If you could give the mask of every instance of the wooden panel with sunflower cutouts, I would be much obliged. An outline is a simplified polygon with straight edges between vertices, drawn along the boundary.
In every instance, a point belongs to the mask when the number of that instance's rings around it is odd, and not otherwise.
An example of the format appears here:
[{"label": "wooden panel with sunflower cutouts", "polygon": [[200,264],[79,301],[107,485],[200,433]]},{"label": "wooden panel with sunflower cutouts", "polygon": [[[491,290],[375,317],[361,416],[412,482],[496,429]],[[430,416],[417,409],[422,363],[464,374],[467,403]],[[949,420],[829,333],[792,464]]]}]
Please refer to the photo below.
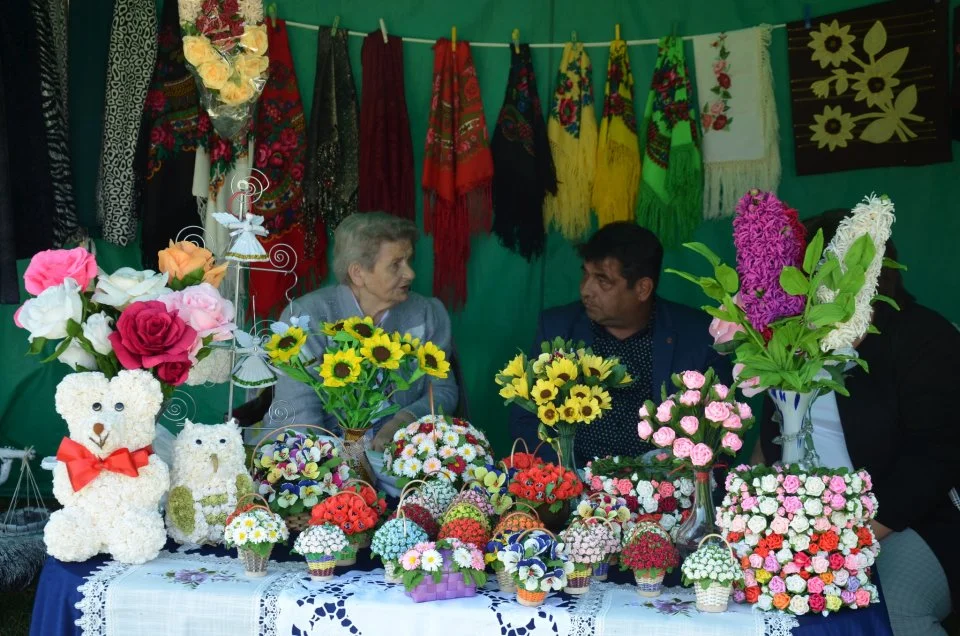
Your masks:
[{"label": "wooden panel with sunflower cutouts", "polygon": [[951,161],[948,89],[948,3],[923,0],[912,2],[889,2],[820,17],[807,29],[802,21],[788,24],[788,52],[797,174],[802,175],[887,166],[918,165]]}]

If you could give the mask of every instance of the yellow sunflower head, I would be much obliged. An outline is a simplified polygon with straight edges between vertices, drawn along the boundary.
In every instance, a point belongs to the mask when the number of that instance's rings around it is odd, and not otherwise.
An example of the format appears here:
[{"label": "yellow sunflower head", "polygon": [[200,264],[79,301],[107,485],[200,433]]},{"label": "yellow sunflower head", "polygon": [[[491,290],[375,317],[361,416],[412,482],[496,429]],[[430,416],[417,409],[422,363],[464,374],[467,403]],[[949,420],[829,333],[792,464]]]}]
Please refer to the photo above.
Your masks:
[{"label": "yellow sunflower head", "polygon": [[612,406],[612,401],[609,392],[599,386],[591,387],[591,395],[596,398],[601,409],[602,410],[609,410]]},{"label": "yellow sunflower head", "polygon": [[418,349],[418,355],[419,367],[425,374],[439,378],[446,378],[450,368],[450,364],[445,358],[445,352],[431,342],[427,342]]},{"label": "yellow sunflower head", "polygon": [[525,370],[524,358],[523,354],[517,354],[500,373],[503,375],[513,377],[519,377],[524,374]]},{"label": "yellow sunflower head", "polygon": [[595,378],[601,381],[606,379],[610,374],[615,364],[615,360],[605,360],[599,356],[591,354],[585,354],[580,361],[580,365],[584,376],[590,378]]},{"label": "yellow sunflower head", "polygon": [[539,379],[535,384],[532,391],[532,399],[539,405],[543,405],[553,401],[556,397],[558,393],[557,386],[551,380]]},{"label": "yellow sunflower head", "polygon": [[585,423],[590,423],[599,417],[601,413],[600,405],[597,399],[593,397],[589,397],[584,399],[579,399],[579,419]]},{"label": "yellow sunflower head", "polygon": [[569,382],[575,380],[578,376],[578,370],[573,361],[565,358],[559,358],[546,366],[547,377],[559,387],[563,386]]},{"label": "yellow sunflower head", "polygon": [[541,422],[549,426],[555,426],[559,418],[559,413],[555,404],[548,402],[550,403],[543,404],[538,407],[538,417]]},{"label": "yellow sunflower head", "polygon": [[579,401],[575,398],[568,398],[560,408],[559,411],[559,417],[561,421],[568,423],[575,423],[579,421],[580,417],[580,406]]},{"label": "yellow sunflower head", "polygon": [[388,336],[384,333],[380,333],[362,341],[361,345],[360,354],[365,358],[378,367],[386,369],[395,370],[399,368],[400,361],[403,357],[403,352],[399,343],[395,342]]},{"label": "yellow sunflower head", "polygon": [[572,387],[569,393],[570,397],[573,397],[579,399],[589,399],[591,395],[591,388],[585,385],[579,384]]},{"label": "yellow sunflower head", "polygon": [[322,328],[322,332],[326,335],[330,337],[335,337],[339,333],[343,331],[344,325],[344,321],[340,321],[332,322],[327,322],[323,323]]},{"label": "yellow sunflower head", "polygon": [[356,382],[361,372],[361,359],[352,348],[332,353],[325,353],[319,372],[325,387],[332,388],[340,388]]},{"label": "yellow sunflower head", "polygon": [[303,329],[294,326],[289,328],[284,334],[278,334],[274,333],[264,347],[272,361],[285,364],[289,364],[292,359],[296,357],[307,340],[307,336]]},{"label": "yellow sunflower head", "polygon": [[368,316],[363,318],[357,317],[352,317],[343,321],[343,330],[348,333],[356,339],[360,341],[373,337],[377,333],[378,329],[374,324],[373,319]]}]

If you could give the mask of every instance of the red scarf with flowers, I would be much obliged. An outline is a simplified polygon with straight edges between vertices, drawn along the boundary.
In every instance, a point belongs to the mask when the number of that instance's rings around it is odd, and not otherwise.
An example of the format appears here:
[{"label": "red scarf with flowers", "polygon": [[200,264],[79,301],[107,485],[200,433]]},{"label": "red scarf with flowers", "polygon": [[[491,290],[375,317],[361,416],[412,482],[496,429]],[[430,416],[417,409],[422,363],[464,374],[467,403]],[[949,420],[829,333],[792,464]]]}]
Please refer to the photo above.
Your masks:
[{"label": "red scarf with flowers", "polygon": [[457,42],[455,52],[449,40],[442,38],[434,45],[434,80],[423,167],[424,221],[426,233],[435,235],[434,294],[449,306],[459,309],[466,301],[466,262],[469,256],[471,232],[490,231],[492,219],[492,198],[493,166],[479,85],[468,42]]},{"label": "red scarf with flowers", "polygon": [[[285,21],[277,19],[275,26],[270,19],[266,21],[270,59],[269,75],[261,97],[254,125],[255,145],[253,167],[264,173],[271,185],[253,205],[253,212],[264,217],[264,225],[271,234],[261,241],[267,251],[281,243],[288,245],[296,256],[295,281],[292,276],[254,269],[250,273],[250,290],[257,317],[262,318],[279,313],[287,302],[286,291],[296,282],[296,295],[300,295],[316,286],[326,274],[326,228],[322,218],[317,217],[314,224],[308,224],[302,212],[304,204],[302,188],[306,150],[305,120],[291,55]],[[305,239],[309,234],[316,241],[314,250],[305,250]]]}]

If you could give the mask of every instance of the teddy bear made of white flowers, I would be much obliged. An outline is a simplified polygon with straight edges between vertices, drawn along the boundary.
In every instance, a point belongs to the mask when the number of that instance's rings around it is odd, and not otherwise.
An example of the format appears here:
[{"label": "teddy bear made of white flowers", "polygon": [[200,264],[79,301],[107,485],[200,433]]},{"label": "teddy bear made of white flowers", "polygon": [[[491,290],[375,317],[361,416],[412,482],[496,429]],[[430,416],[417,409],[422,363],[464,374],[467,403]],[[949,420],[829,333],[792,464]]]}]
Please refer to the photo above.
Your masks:
[{"label": "teddy bear made of white flowers", "polygon": [[122,370],[112,380],[97,372],[70,373],[58,385],[55,398],[56,410],[67,423],[69,432],[60,445],[53,474],[54,495],[64,508],[52,514],[45,528],[44,537],[48,553],[61,561],[83,561],[104,552],[123,563],[140,564],[155,558],[167,540],[159,505],[170,484],[168,466],[152,452],[156,420],[163,398],[161,386],[149,371],[141,370]]}]

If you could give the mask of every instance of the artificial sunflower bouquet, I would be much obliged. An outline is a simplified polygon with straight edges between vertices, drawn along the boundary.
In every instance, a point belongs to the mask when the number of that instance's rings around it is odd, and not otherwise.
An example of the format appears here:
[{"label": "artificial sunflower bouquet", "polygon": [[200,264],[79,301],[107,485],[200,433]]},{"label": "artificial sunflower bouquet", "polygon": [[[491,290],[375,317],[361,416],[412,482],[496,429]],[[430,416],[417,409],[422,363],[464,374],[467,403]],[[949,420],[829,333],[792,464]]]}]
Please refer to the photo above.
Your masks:
[{"label": "artificial sunflower bouquet", "polygon": [[602,358],[583,345],[559,338],[541,344],[541,354],[534,360],[520,352],[494,378],[501,388],[499,392],[506,404],[515,404],[537,416],[540,422],[538,436],[555,447],[562,462],[573,468],[574,435],[578,426],[587,425],[602,417],[613,406],[610,390],[632,384],[632,379],[617,357]]},{"label": "artificial sunflower bouquet", "polygon": [[414,382],[425,376],[446,378],[450,367],[443,350],[431,342],[423,342],[409,335],[389,334],[375,325],[370,317],[355,317],[322,325],[322,334],[327,336],[329,344],[319,359],[308,349],[309,318],[302,316],[285,323],[273,323],[271,337],[264,347],[271,365],[295,380],[310,385],[321,401],[325,410],[336,418],[348,441],[357,441],[378,420],[388,417],[400,410],[400,406],[389,402],[395,392],[408,390]]}]

